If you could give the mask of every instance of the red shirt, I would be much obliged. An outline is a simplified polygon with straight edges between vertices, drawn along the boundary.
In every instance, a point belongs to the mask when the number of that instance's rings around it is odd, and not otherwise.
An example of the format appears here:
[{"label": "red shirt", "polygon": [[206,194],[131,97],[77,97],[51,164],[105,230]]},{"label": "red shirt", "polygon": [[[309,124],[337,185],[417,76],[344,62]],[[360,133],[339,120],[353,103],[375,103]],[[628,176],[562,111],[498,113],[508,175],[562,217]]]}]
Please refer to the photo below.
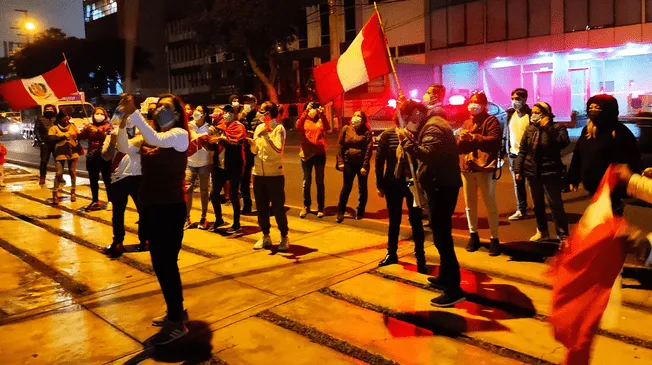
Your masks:
[{"label": "red shirt", "polygon": [[305,111],[297,121],[296,127],[301,133],[300,156],[304,162],[315,156],[325,156],[327,144],[325,133],[330,130],[330,125],[327,117],[323,114],[319,115],[317,120],[313,121],[309,119]]},{"label": "red shirt", "polygon": [[102,147],[107,135],[111,132],[113,128],[112,124],[105,122],[98,125],[93,123],[89,124],[86,124],[78,136],[78,140],[88,139],[88,154],[90,158],[95,154],[101,152]]}]

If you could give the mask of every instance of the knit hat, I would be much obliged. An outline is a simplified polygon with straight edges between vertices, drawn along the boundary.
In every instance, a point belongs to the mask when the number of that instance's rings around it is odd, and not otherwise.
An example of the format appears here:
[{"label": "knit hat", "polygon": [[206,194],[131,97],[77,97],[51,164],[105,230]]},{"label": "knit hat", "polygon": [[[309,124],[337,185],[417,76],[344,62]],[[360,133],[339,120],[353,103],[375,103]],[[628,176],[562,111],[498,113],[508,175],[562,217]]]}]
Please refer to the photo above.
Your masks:
[{"label": "knit hat", "polygon": [[552,113],[552,109],[550,105],[549,104],[545,102],[539,101],[533,106],[537,106],[540,110],[541,109],[544,114],[550,117],[554,117],[554,114]]}]

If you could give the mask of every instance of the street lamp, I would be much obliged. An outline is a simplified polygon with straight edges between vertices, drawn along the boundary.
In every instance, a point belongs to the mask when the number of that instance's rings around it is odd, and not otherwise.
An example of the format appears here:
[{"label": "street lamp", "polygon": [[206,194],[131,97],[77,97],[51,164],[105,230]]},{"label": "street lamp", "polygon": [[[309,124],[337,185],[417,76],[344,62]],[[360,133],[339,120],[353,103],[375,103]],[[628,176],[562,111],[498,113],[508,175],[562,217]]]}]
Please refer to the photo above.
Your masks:
[{"label": "street lamp", "polygon": [[34,23],[30,21],[26,21],[24,24],[25,29],[30,31],[34,31],[36,28],[35,24]]}]

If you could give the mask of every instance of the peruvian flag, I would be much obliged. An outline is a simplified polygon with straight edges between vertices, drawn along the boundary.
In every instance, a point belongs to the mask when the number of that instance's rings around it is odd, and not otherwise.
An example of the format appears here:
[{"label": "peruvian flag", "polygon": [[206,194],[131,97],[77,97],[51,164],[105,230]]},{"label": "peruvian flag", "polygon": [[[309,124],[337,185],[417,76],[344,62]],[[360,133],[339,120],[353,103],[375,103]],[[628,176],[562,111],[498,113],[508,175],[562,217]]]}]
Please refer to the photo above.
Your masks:
[{"label": "peruvian flag", "polygon": [[33,78],[10,81],[0,85],[0,94],[13,110],[20,110],[36,106],[53,103],[68,95],[78,92],[76,85],[65,61],[57,67],[39,76]]},{"label": "peruvian flag", "polygon": [[370,19],[353,41],[345,53],[335,60],[316,66],[313,70],[313,76],[315,81],[317,93],[321,104],[325,104],[345,92],[355,88],[383,75],[390,73],[392,69],[386,46],[386,40],[381,25],[378,13],[372,15]]}]

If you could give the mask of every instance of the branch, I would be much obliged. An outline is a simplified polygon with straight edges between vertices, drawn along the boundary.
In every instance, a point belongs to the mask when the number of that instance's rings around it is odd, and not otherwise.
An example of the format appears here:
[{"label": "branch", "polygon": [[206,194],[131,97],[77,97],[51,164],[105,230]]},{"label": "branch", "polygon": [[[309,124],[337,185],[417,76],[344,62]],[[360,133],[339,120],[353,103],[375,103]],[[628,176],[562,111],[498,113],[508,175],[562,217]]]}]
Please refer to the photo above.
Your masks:
[{"label": "branch", "polygon": [[266,85],[272,84],[272,83],[268,77],[259,66],[257,62],[253,56],[249,47],[245,47],[245,50],[246,56],[251,67],[254,72],[259,79]]},{"label": "branch", "polygon": [[270,74],[269,78],[271,83],[273,84],[275,83],[278,72],[278,67],[276,58],[274,53],[270,52],[268,56],[269,63],[270,67]]}]

